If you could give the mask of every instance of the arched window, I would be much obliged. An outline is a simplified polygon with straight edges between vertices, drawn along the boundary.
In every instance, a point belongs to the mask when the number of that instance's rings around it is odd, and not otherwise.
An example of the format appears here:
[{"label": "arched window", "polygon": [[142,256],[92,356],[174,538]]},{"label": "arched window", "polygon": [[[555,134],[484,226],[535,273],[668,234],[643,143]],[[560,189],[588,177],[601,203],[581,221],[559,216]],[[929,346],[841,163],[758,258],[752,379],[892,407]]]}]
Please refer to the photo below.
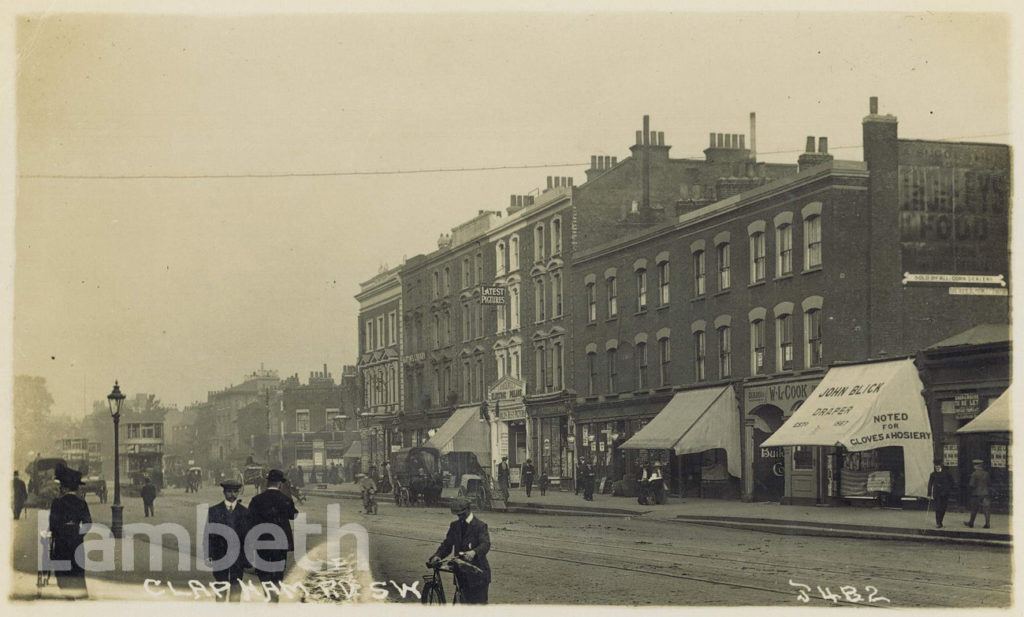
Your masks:
[{"label": "arched window", "polygon": [[636,312],[643,312],[647,310],[647,273],[646,269],[640,269],[635,272],[637,288],[637,301]]},{"label": "arched window", "polygon": [[501,276],[505,274],[507,270],[506,259],[506,246],[504,242],[498,242],[495,247],[495,253],[496,275]]},{"label": "arched window", "polygon": [[545,259],[545,233],[543,224],[539,224],[535,227],[534,240],[534,259],[537,263]]},{"label": "arched window", "polygon": [[776,334],[777,368],[783,370],[792,370],[794,366],[793,357],[793,339],[791,314],[782,314],[776,316]]},{"label": "arched window", "polygon": [[608,393],[613,394],[618,392],[617,375],[617,349],[614,347],[606,350],[607,370],[607,379]]},{"label": "arched window", "polygon": [[617,283],[616,278],[613,276],[606,279],[607,299],[608,318],[613,318],[617,317]]},{"label": "arched window", "polygon": [[694,287],[694,296],[701,296],[705,294],[706,288],[706,262],[704,250],[698,250],[693,253]]},{"label": "arched window", "polygon": [[731,330],[730,326],[724,325],[717,328],[717,335],[719,351],[719,374],[720,378],[727,378],[732,376],[731,363]]},{"label": "arched window", "polygon": [[760,231],[750,234],[750,282],[753,283],[764,281],[766,277],[766,245],[765,234]]},{"label": "arched window", "polygon": [[557,255],[561,253],[561,246],[562,242],[561,237],[562,231],[561,220],[559,217],[555,217],[552,221],[551,226],[551,252],[552,256]]},{"label": "arched window", "polygon": [[751,322],[751,374],[759,374],[765,371],[765,335],[764,318],[759,318]]},{"label": "arched window", "polygon": [[778,255],[777,260],[777,271],[776,276],[784,276],[792,273],[793,269],[792,225],[785,223],[776,228],[776,239]]},{"label": "arched window", "polygon": [[805,258],[805,269],[816,268],[822,266],[821,216],[815,215],[804,220]]},{"label": "arched window", "polygon": [[563,311],[562,300],[562,278],[560,272],[555,272],[551,274],[551,317],[556,318],[561,316]]},{"label": "arched window", "polygon": [[731,265],[730,246],[729,242],[722,242],[716,246],[718,274],[718,286],[720,291],[728,290],[731,286]]},{"label": "arched window", "polygon": [[589,282],[586,286],[587,310],[588,322],[592,323],[597,321],[596,296],[596,287],[594,282]]},{"label": "arched window", "polygon": [[535,298],[535,309],[536,321],[539,322],[546,320],[546,301],[545,284],[543,278],[538,278],[534,280],[535,286],[534,292]]},{"label": "arched window", "polygon": [[635,358],[637,374],[637,390],[646,390],[648,387],[648,363],[647,344],[643,342],[635,344]]}]

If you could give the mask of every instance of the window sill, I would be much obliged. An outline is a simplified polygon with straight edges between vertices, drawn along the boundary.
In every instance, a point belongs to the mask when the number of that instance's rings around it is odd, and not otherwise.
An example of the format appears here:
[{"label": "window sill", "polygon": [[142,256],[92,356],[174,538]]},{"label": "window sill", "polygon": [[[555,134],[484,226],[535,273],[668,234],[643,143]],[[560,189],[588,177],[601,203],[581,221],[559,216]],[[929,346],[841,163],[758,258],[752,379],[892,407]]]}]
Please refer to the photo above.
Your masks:
[{"label": "window sill", "polygon": [[781,275],[775,277],[776,282],[777,281],[789,279],[792,279],[794,275],[792,272]]},{"label": "window sill", "polygon": [[650,394],[650,390],[648,389],[639,389],[641,390],[637,390],[633,391],[632,395],[635,397],[642,396],[646,396]]},{"label": "window sill", "polygon": [[607,394],[603,397],[607,400],[615,400],[619,398],[621,394],[617,393],[613,393],[615,394]]},{"label": "window sill", "polygon": [[594,321],[589,321],[584,325],[587,327],[596,326],[598,322]]},{"label": "window sill", "polygon": [[634,316],[641,316],[647,314],[647,309],[643,309],[634,313]]},{"label": "window sill", "polygon": [[617,321],[617,316],[613,317],[610,317],[605,320],[605,324],[606,323]]},{"label": "window sill", "polygon": [[714,296],[712,297],[717,297],[725,295],[731,292],[731,288],[727,288],[725,289],[720,290],[712,295]]},{"label": "window sill", "polygon": [[761,280],[748,284],[748,288],[751,288],[765,285],[766,284],[766,280]]},{"label": "window sill", "polygon": [[802,274],[808,274],[821,271],[824,268],[820,265],[816,265],[818,266],[814,266],[807,268],[805,268],[802,272]]},{"label": "window sill", "polygon": [[658,306],[655,311],[662,311],[670,308],[671,304],[665,304]]},{"label": "window sill", "polygon": [[584,397],[584,400],[592,402],[592,401],[596,401],[600,398],[599,397],[598,395],[589,395]]},{"label": "window sill", "polygon": [[691,298],[691,303],[702,302],[706,299],[706,295],[701,295]]},{"label": "window sill", "polygon": [[670,385],[665,385],[654,389],[654,391],[658,393],[669,392],[674,390],[674,387]]}]

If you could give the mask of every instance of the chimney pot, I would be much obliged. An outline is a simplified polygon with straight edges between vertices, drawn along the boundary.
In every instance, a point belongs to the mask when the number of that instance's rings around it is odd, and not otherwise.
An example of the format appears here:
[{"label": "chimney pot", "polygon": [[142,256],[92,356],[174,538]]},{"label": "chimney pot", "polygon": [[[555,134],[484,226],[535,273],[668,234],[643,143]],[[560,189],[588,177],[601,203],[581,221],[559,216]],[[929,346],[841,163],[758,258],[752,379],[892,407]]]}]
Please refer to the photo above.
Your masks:
[{"label": "chimney pot", "polygon": [[641,145],[642,143],[642,131],[637,129],[636,134],[636,145]]},{"label": "chimney pot", "polygon": [[598,169],[598,156],[594,155],[592,156],[591,157],[591,169]]},{"label": "chimney pot", "polygon": [[731,148],[734,149],[738,149],[739,145],[738,135],[736,134],[731,134]]},{"label": "chimney pot", "polygon": [[717,147],[721,149],[724,145],[724,136],[721,132],[716,134],[717,140]]},{"label": "chimney pot", "polygon": [[814,153],[815,149],[815,140],[814,136],[808,136],[806,139],[806,145],[805,152],[810,153]]},{"label": "chimney pot", "polygon": [[870,97],[869,108],[870,114],[874,115],[878,114],[878,98],[877,96]]},{"label": "chimney pot", "polygon": [[710,142],[709,146],[710,148],[714,148],[716,146],[716,142],[715,133],[711,132],[713,133],[710,133]]},{"label": "chimney pot", "polygon": [[643,145],[650,145],[649,115],[643,115]]},{"label": "chimney pot", "polygon": [[513,207],[513,209],[516,205],[516,197],[515,195],[511,195],[510,198],[510,207]]},{"label": "chimney pot", "polygon": [[602,158],[602,168],[605,169],[609,169],[611,165],[610,164],[610,157],[606,156],[600,158]]},{"label": "chimney pot", "polygon": [[658,136],[659,146],[664,146],[664,132],[658,131]]},{"label": "chimney pot", "polygon": [[547,178],[547,188],[549,189],[553,187],[553,177],[549,176]]},{"label": "chimney pot", "polygon": [[745,135],[741,134],[739,136],[739,149],[745,149]]},{"label": "chimney pot", "polygon": [[611,157],[611,166],[615,166],[617,163],[617,157]]},{"label": "chimney pot", "polygon": [[828,150],[828,137],[819,137],[819,143],[818,152],[821,154],[827,154]]}]

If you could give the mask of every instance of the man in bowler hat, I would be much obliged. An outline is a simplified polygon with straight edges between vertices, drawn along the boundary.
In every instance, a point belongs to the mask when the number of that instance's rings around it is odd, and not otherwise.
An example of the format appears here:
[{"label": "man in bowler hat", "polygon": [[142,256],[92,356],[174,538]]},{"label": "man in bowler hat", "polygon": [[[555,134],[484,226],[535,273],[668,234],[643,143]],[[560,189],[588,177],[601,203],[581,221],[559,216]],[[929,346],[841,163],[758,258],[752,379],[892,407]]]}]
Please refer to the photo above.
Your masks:
[{"label": "man in bowler hat", "polygon": [[455,569],[465,604],[487,604],[489,586],[491,579],[491,571],[486,555],[490,548],[490,539],[487,525],[471,513],[471,502],[462,496],[451,501],[450,511],[458,518],[451,523],[445,539],[427,562],[428,567],[449,556],[452,552],[477,568],[480,572],[472,572],[468,569]]},{"label": "man in bowler hat", "polygon": [[[274,526],[280,529],[287,540],[283,543],[274,541],[273,548],[265,548],[255,551],[254,567],[260,581],[280,583],[284,578],[287,554],[294,550],[294,541],[291,523],[296,517],[298,512],[291,497],[281,491],[281,486],[285,479],[284,472],[273,468],[267,475],[267,489],[253,498],[249,505],[252,541],[246,542],[247,546],[253,541],[273,541],[274,537],[266,526]],[[272,595],[270,600],[276,602],[279,597]]]},{"label": "man in bowler hat", "polygon": [[226,600],[233,602],[239,601],[244,568],[251,566],[245,556],[244,542],[250,526],[249,510],[240,502],[239,497],[243,484],[238,480],[226,480],[221,483],[224,500],[209,508],[203,538],[207,566],[214,566],[213,575],[217,582],[230,582],[231,586]]}]

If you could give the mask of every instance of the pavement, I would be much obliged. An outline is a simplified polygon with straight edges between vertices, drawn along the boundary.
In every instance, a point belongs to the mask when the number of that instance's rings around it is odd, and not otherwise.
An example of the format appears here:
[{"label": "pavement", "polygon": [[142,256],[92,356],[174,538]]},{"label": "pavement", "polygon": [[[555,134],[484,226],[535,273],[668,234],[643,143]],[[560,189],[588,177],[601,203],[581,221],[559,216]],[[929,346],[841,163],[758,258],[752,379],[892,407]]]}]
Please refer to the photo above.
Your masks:
[{"label": "pavement", "polygon": [[[590,502],[570,491],[550,490],[542,497],[536,489],[528,499],[523,488],[513,488],[507,506],[507,512],[576,516],[595,516],[639,518],[677,524],[709,525],[789,535],[797,535],[949,543],[1012,548],[1012,516],[993,513],[989,529],[983,529],[984,517],[979,514],[973,528],[966,527],[968,512],[947,510],[943,528],[936,528],[933,510],[902,509],[873,506],[821,506],[781,505],[776,502],[745,502],[738,500],[669,497],[667,504],[643,506],[637,503],[636,498],[596,495]],[[308,494],[326,497],[359,499],[359,489],[353,483],[334,485],[307,485],[303,491]],[[443,501],[457,496],[457,489],[445,488],[442,495]],[[381,501],[390,501],[390,495],[381,495]]]}]

